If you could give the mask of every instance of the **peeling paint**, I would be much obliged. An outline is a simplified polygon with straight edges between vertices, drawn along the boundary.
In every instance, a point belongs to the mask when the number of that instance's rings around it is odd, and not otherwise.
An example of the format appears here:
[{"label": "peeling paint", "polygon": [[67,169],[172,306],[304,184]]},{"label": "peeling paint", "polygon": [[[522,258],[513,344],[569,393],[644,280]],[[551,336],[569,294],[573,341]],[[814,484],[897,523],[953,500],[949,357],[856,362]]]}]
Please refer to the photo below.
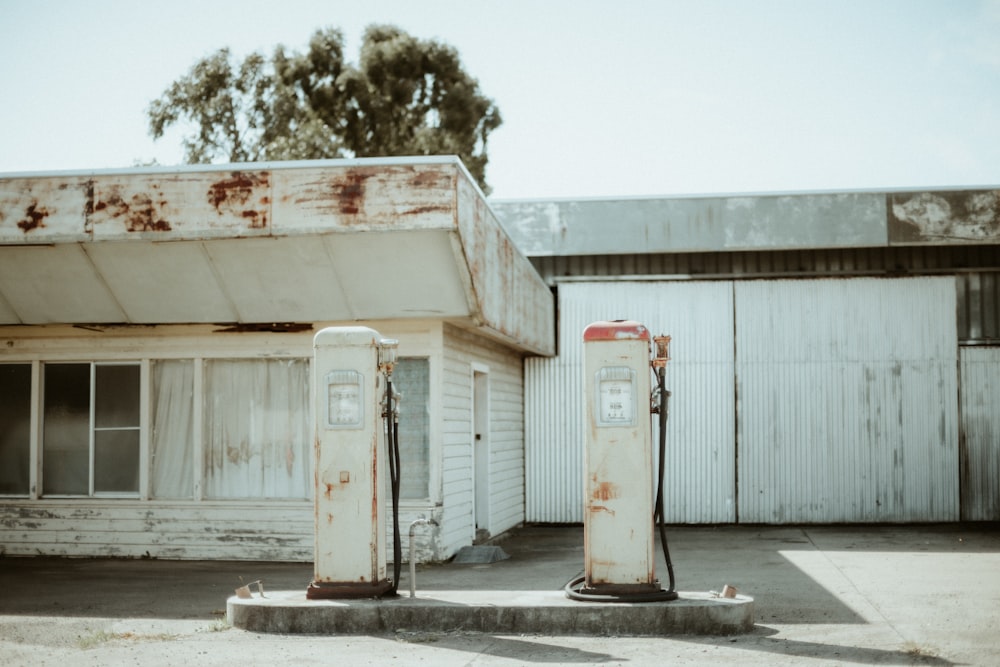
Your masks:
[{"label": "peeling paint", "polygon": [[889,238],[890,243],[908,244],[917,243],[964,242],[993,243],[1000,242],[1000,190],[969,190],[891,194],[887,195]]}]

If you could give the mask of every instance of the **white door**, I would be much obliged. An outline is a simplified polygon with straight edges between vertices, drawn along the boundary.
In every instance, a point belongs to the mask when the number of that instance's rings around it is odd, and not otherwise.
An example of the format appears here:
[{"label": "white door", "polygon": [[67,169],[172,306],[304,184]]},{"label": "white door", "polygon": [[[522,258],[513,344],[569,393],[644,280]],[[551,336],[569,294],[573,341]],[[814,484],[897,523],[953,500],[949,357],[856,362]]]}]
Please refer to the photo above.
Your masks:
[{"label": "white door", "polygon": [[489,475],[490,465],[489,420],[489,376],[485,370],[473,370],[473,419],[474,475],[475,495],[474,499],[475,513],[475,525],[477,537],[489,535],[490,501]]}]

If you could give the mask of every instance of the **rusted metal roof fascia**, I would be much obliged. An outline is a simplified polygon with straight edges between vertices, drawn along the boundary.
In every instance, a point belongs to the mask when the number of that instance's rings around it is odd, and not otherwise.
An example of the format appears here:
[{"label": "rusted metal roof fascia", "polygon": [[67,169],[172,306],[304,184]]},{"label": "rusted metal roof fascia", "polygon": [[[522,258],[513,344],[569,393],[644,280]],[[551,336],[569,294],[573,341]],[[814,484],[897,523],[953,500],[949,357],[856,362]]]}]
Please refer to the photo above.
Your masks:
[{"label": "rusted metal roof fascia", "polygon": [[467,177],[460,177],[457,184],[458,196],[458,227],[464,261],[469,271],[474,297],[474,319],[494,336],[512,343],[526,352],[546,356],[555,355],[555,311],[553,295],[528,260],[518,249],[501,225],[472,181]]},{"label": "rusted metal roof fascia", "polygon": [[448,229],[453,228],[455,211],[454,186],[457,170],[454,164],[432,165],[360,166],[341,169],[310,169],[277,171],[273,174],[275,194],[272,206],[275,220],[273,232],[277,235],[312,233]]},{"label": "rusted metal roof fascia", "polygon": [[169,241],[405,229],[451,228],[454,214],[454,182],[461,165],[452,159],[428,162],[356,163],[345,164],[303,163],[297,168],[267,169],[254,164],[232,165],[227,169],[155,172],[110,172],[97,175],[41,175],[33,177],[0,177],[0,245],[15,245],[136,239]]},{"label": "rusted metal roof fascia", "polygon": [[92,230],[88,223],[89,213],[92,207],[92,180],[80,177],[65,178],[13,178],[0,180],[0,244],[39,244],[84,242],[92,239]]}]

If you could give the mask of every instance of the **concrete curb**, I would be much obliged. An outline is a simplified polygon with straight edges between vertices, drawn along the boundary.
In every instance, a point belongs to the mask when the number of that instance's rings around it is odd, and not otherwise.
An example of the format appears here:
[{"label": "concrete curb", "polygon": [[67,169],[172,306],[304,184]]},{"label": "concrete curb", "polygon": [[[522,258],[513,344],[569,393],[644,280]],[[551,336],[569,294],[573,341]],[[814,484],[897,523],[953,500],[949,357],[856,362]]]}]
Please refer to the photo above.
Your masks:
[{"label": "concrete curb", "polygon": [[753,628],[753,598],[740,595],[732,599],[719,598],[707,593],[681,592],[678,600],[670,602],[636,603],[592,603],[570,600],[560,591],[420,591],[420,597],[377,600],[306,600],[305,591],[278,591],[250,599],[233,596],[227,600],[227,619],[234,627],[261,633],[368,635],[401,631],[420,632],[444,632],[457,631],[508,634],[534,633],[550,635],[631,636],[696,635],[729,635],[750,632]]}]

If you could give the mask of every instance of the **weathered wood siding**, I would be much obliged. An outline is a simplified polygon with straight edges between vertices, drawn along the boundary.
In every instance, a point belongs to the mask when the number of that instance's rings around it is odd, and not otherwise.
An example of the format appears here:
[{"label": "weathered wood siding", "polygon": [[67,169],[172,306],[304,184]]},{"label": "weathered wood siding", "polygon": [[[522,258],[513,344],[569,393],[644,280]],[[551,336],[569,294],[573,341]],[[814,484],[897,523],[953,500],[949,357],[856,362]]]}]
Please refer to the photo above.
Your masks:
[{"label": "weathered wood siding", "polygon": [[313,556],[312,502],[174,503],[77,499],[59,499],[28,503],[0,502],[0,555],[93,556],[139,558],[310,561]]}]

